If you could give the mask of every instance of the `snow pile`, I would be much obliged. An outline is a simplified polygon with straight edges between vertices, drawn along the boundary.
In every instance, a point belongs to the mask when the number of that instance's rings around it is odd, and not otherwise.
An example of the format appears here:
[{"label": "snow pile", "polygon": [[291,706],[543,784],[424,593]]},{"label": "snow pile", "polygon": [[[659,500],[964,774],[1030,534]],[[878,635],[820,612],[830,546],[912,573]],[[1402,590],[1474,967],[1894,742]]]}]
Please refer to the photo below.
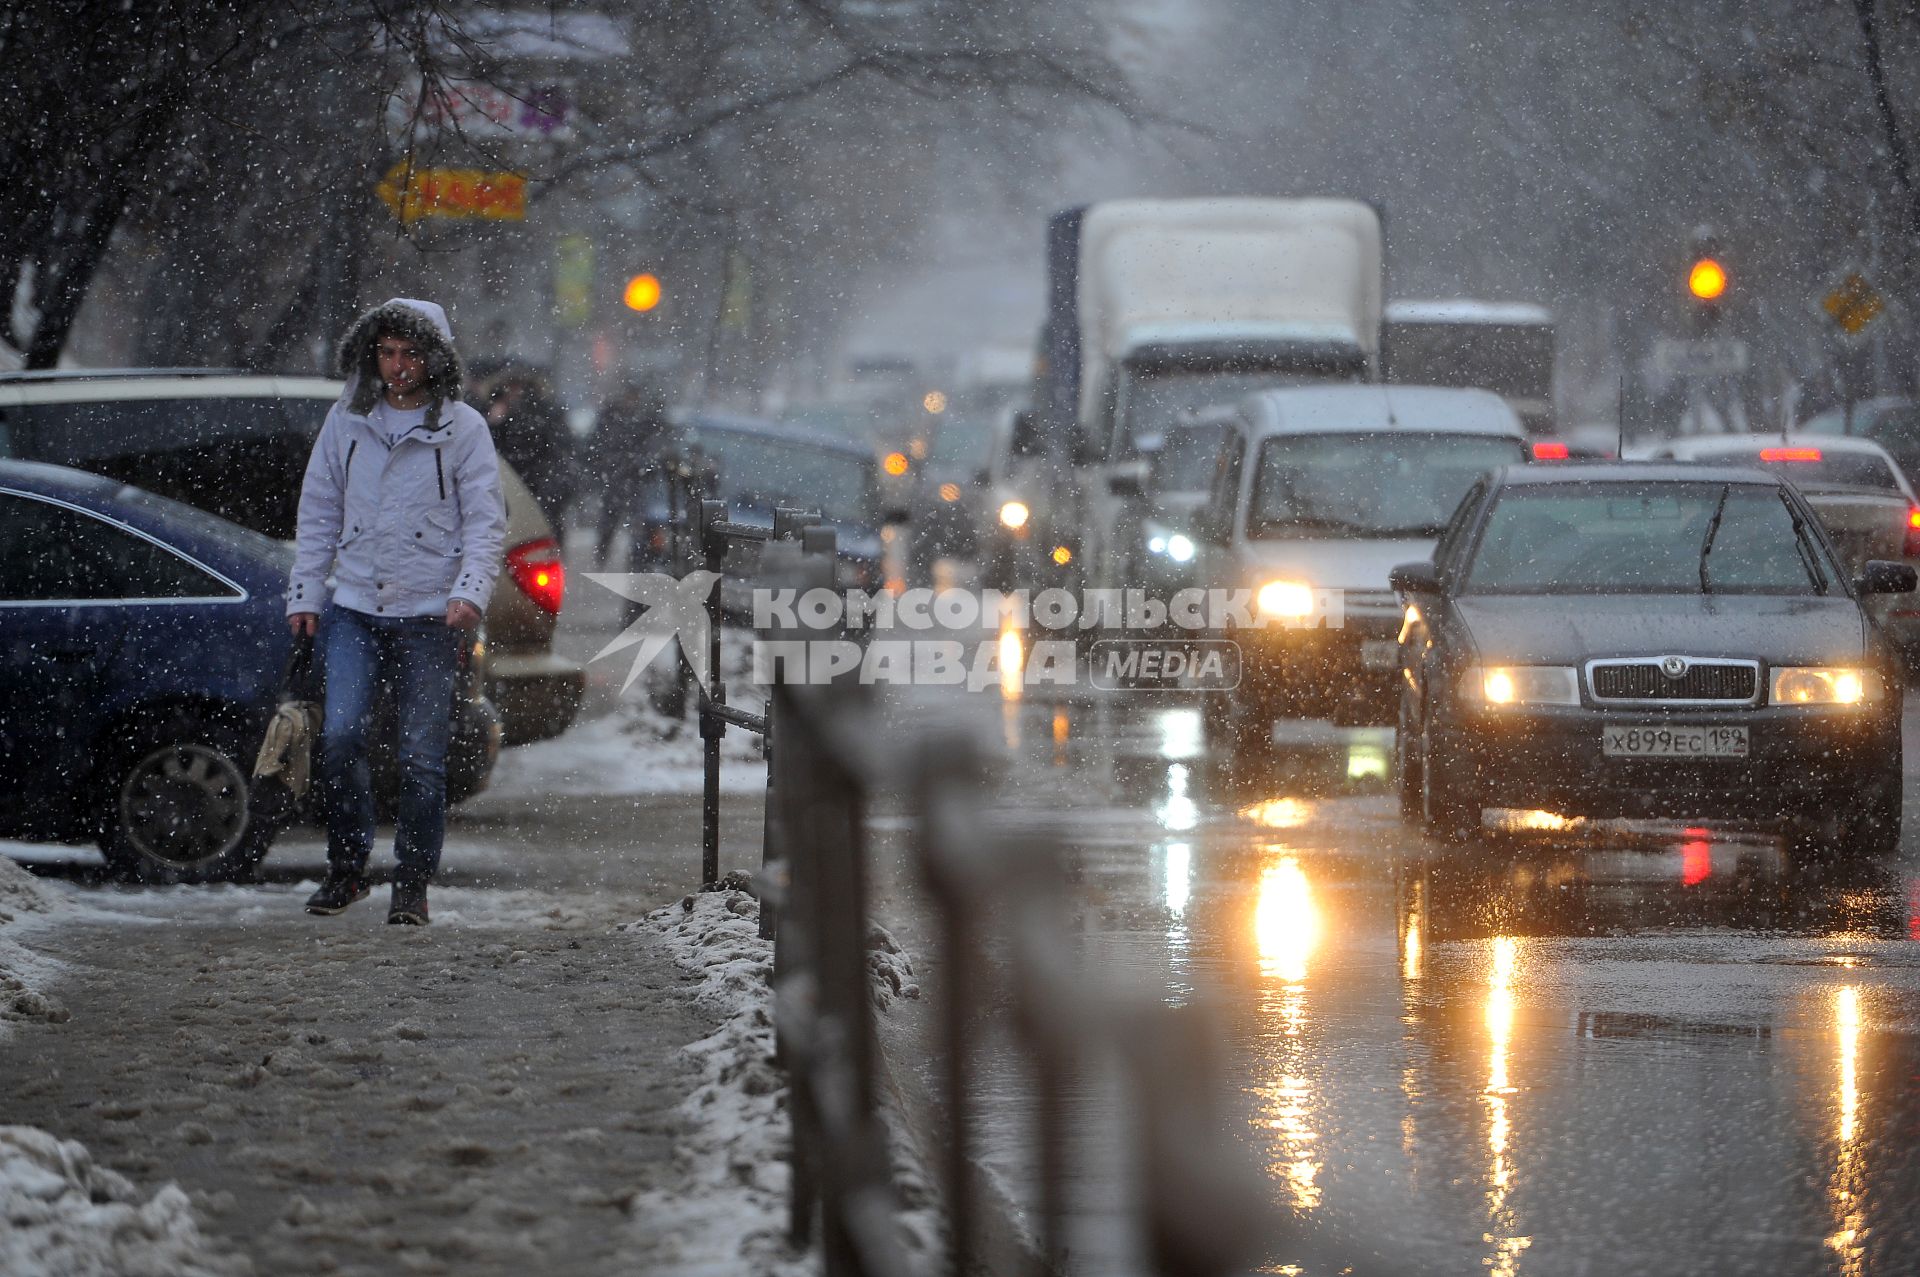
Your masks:
[{"label": "snow pile", "polygon": [[867,966],[872,982],[872,993],[876,1007],[884,1009],[898,998],[919,999],[921,989],[913,980],[913,968],[909,958],[888,930],[876,923],[870,923],[867,938]]},{"label": "snow pile", "polygon": [[211,1277],[252,1273],[248,1260],[216,1254],[200,1232],[187,1194],[169,1183],[144,1202],[135,1186],[121,1175],[94,1164],[85,1146],[31,1127],[0,1126],[0,1262],[0,1272],[85,1277]]},{"label": "snow pile", "polygon": [[32,925],[50,922],[64,902],[55,892],[12,861],[0,857],[0,1040],[8,1034],[10,1022],[28,1021],[65,1022],[69,1015],[64,1006],[37,987],[47,982],[56,965],[20,944],[20,933]]},{"label": "snow pile", "polygon": [[775,1038],[771,1007],[772,944],[758,937],[758,903],[742,891],[703,893],[653,913],[627,929],[647,931],[665,944],[678,966],[697,978],[688,995],[702,1008],[722,1021],[715,1032],[683,1049],[694,1072],[695,1088],[679,1109],[688,1126],[663,1185],[635,1195],[628,1214],[645,1245],[649,1272],[692,1274],[750,1272],[780,1277],[800,1277],[815,1270],[808,1256],[789,1247],[784,1237],[790,1149],[785,1082],[774,1060]]},{"label": "snow pile", "polygon": [[[704,783],[702,742],[692,712],[685,721],[669,719],[643,701],[622,703],[612,714],[577,723],[559,737],[514,748],[501,754],[487,792],[489,798],[697,793]],[[722,740],[722,790],[741,792],[765,788],[766,766],[757,736],[731,727]]]},{"label": "snow pile", "polygon": [[[750,1272],[788,1277],[815,1272],[816,1261],[785,1242],[791,1150],[786,1079],[774,1059],[776,1043],[771,1003],[772,943],[758,936],[759,902],[740,890],[693,895],[624,929],[647,933],[666,946],[678,966],[695,978],[687,996],[722,1023],[713,1034],[683,1049],[695,1073],[695,1087],[679,1108],[688,1125],[663,1186],[635,1196],[629,1218],[648,1245],[649,1271],[691,1274]],[[883,928],[868,933],[876,1005],[919,995],[907,957]],[[899,1186],[912,1213],[902,1218],[906,1241],[924,1251],[932,1239],[927,1181],[901,1140],[892,1140]]]}]

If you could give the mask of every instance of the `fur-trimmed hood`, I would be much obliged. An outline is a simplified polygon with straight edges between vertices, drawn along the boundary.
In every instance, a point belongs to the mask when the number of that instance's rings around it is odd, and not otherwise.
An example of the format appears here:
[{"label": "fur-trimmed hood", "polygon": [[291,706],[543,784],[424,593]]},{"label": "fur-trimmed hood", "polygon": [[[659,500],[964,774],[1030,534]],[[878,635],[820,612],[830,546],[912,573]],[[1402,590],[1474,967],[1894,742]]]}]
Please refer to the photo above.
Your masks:
[{"label": "fur-trimmed hood", "polygon": [[441,305],[427,301],[395,297],[361,315],[338,344],[337,369],[347,383],[342,400],[350,412],[363,417],[372,411],[384,387],[377,366],[376,345],[381,332],[389,332],[414,342],[426,356],[425,384],[432,406],[428,421],[437,421],[443,406],[460,402],[465,372],[454,346],[450,324]]}]

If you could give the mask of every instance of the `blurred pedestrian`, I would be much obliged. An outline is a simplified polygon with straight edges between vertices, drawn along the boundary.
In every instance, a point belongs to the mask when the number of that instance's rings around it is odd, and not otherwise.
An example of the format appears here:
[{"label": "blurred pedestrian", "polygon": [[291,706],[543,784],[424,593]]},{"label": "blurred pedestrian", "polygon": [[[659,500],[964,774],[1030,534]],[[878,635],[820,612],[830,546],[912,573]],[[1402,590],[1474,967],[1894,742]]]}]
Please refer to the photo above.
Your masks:
[{"label": "blurred pedestrian", "polygon": [[[347,384],[315,441],[302,486],[287,612],[295,636],[319,635],[327,677],[322,732],[322,794],[328,832],[328,873],[305,907],[314,914],[335,915],[369,893],[366,871],[376,830],[368,747],[376,688],[393,688],[400,781],[390,924],[427,924],[427,888],[441,858],[446,812],[446,761],[459,659],[468,633],[480,624],[497,576],[506,531],[496,451],[484,417],[460,399],[462,371],[444,310],[432,302],[394,298],[362,316],[342,341],[338,364]],[[325,583],[331,573],[337,585],[321,617]]]},{"label": "blurred pedestrian", "polygon": [[601,485],[601,501],[595,528],[599,562],[608,564],[616,533],[624,528],[633,536],[642,535],[631,524],[642,493],[673,451],[674,432],[664,394],[654,382],[635,380],[627,383],[601,410],[588,446],[592,468]]},{"label": "blurred pedestrian", "polygon": [[508,364],[493,376],[477,397],[501,458],[517,472],[557,531],[564,537],[565,520],[576,491],[575,440],[546,377],[534,369]]}]

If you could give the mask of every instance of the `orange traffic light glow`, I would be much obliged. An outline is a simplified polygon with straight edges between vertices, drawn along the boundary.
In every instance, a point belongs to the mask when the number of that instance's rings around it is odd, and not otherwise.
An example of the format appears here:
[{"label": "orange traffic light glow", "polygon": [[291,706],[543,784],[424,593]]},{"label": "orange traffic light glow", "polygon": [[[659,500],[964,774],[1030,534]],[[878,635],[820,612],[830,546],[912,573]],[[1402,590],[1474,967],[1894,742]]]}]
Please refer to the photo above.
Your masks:
[{"label": "orange traffic light glow", "polygon": [[624,292],[624,302],[627,307],[637,312],[647,312],[658,306],[662,297],[662,287],[658,278],[652,274],[644,273],[633,276],[628,282]]},{"label": "orange traffic light glow", "polygon": [[1723,266],[1712,257],[1702,257],[1694,263],[1688,276],[1688,286],[1693,296],[1702,300],[1716,300],[1724,294],[1728,284],[1728,276]]}]

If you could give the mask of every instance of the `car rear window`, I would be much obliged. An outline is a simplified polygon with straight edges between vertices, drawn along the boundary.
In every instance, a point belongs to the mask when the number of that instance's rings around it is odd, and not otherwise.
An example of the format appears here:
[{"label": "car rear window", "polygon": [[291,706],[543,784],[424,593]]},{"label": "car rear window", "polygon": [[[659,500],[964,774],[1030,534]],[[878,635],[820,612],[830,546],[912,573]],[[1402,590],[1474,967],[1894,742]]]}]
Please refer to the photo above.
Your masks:
[{"label": "car rear window", "polygon": [[1515,438],[1455,433],[1405,432],[1276,435],[1262,442],[1247,521],[1247,535],[1254,539],[1322,534],[1369,537],[1436,537],[1476,478],[1488,470],[1525,460],[1524,444]]},{"label": "car rear window", "polygon": [[13,455],[82,469],[168,496],[278,540],[294,536],[300,482],[312,442],[332,401],[302,398],[184,396],[176,398],[22,404],[4,410]]},{"label": "car rear window", "polygon": [[1784,494],[1773,486],[1703,482],[1563,484],[1509,487],[1496,498],[1465,576],[1464,594],[1628,593],[1673,594],[1719,593],[1809,595],[1820,593],[1833,571],[1815,542],[1798,530]]},{"label": "car rear window", "polygon": [[861,456],[733,431],[701,430],[695,436],[696,445],[719,466],[719,491],[724,498],[765,509],[781,506],[818,510],[827,519],[855,524],[873,521],[871,464]]},{"label": "car rear window", "polygon": [[1870,452],[1842,451],[1814,446],[1782,445],[1756,454],[1746,450],[1696,454],[1694,460],[1722,464],[1752,464],[1781,475],[1804,487],[1847,487],[1899,492],[1899,482],[1892,467],[1885,458]]}]

